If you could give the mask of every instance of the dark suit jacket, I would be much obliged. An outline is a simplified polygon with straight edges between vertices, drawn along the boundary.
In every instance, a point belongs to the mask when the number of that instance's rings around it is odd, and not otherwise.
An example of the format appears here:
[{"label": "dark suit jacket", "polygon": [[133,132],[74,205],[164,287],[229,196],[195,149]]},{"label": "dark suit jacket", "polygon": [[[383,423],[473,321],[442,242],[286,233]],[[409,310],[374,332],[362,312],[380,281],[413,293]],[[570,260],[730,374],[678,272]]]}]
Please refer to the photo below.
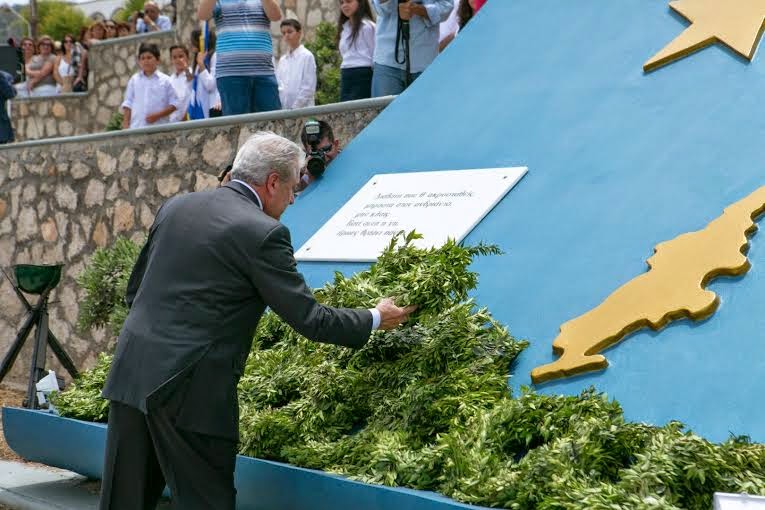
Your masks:
[{"label": "dark suit jacket", "polygon": [[15,97],[17,92],[13,85],[13,76],[4,71],[0,71],[0,143],[8,143],[14,141],[14,134],[6,106],[6,101]]},{"label": "dark suit jacket", "polygon": [[126,299],[131,309],[118,339],[116,353],[103,392],[105,398],[133,406],[147,413],[177,391],[187,392],[175,423],[181,428],[205,434],[234,439],[238,439],[238,408],[236,388],[250,350],[254,331],[266,307],[270,307],[297,331],[309,339],[359,348],[369,339],[373,318],[368,310],[338,309],[319,304],[297,271],[288,229],[260,210],[257,197],[243,185],[233,182],[214,191],[198,192],[172,198],[159,211],[129,280]]}]

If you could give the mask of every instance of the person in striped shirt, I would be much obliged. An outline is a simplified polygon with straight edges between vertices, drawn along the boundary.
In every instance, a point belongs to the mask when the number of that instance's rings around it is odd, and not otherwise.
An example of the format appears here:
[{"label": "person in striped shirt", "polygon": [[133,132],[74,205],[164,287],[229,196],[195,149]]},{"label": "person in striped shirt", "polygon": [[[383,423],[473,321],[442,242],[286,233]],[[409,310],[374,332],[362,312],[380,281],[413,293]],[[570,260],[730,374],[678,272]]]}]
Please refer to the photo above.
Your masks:
[{"label": "person in striped shirt", "polygon": [[273,48],[270,30],[270,22],[282,19],[282,12],[277,0],[201,0],[197,13],[200,20],[208,20],[214,17],[217,34],[217,52],[216,80],[223,108],[223,115],[232,115],[277,110],[281,107],[273,60]]}]

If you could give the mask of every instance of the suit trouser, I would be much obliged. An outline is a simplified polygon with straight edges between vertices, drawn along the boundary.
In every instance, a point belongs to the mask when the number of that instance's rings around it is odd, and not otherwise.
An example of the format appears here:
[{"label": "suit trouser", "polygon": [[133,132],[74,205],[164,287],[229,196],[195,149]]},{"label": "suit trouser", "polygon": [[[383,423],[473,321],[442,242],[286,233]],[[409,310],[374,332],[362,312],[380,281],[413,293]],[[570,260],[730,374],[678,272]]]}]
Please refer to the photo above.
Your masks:
[{"label": "suit trouser", "polygon": [[174,419],[184,392],[180,391],[163,406],[146,414],[136,408],[114,401],[110,402],[110,410],[100,506],[100,510],[154,510],[166,483],[170,489],[173,510],[233,510],[235,506],[234,470],[237,444],[230,440],[191,432],[175,426]]}]

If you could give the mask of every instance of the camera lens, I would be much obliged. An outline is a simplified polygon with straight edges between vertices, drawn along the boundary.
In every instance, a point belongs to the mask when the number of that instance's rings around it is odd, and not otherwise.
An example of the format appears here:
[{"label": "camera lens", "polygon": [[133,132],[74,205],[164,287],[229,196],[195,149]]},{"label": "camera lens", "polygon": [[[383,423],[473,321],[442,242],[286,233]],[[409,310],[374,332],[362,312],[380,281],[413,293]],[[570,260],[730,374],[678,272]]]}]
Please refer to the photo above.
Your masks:
[{"label": "camera lens", "polygon": [[308,160],[306,166],[308,171],[312,176],[317,177],[321,176],[324,172],[326,167],[324,159],[321,157],[312,155]]}]

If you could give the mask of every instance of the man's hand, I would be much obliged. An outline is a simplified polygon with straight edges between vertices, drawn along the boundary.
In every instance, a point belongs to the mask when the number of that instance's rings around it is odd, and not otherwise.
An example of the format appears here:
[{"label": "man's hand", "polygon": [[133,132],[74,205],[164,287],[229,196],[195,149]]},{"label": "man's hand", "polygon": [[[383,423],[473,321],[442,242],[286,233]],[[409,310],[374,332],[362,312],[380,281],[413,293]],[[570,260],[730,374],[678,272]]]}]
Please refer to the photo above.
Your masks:
[{"label": "man's hand", "polygon": [[145,118],[147,123],[152,124],[159,120],[159,119],[163,117],[162,112],[157,112],[155,113],[147,114]]},{"label": "man's hand", "polygon": [[418,308],[414,305],[403,307],[396,306],[391,298],[385,298],[376,305],[376,309],[380,312],[381,320],[379,328],[381,330],[389,330],[397,327],[408,320],[409,315]]},{"label": "man's hand", "polygon": [[427,11],[425,7],[421,4],[415,3],[410,1],[408,2],[399,4],[399,15],[401,19],[407,21],[411,19],[415,15],[422,17],[427,17]]}]

